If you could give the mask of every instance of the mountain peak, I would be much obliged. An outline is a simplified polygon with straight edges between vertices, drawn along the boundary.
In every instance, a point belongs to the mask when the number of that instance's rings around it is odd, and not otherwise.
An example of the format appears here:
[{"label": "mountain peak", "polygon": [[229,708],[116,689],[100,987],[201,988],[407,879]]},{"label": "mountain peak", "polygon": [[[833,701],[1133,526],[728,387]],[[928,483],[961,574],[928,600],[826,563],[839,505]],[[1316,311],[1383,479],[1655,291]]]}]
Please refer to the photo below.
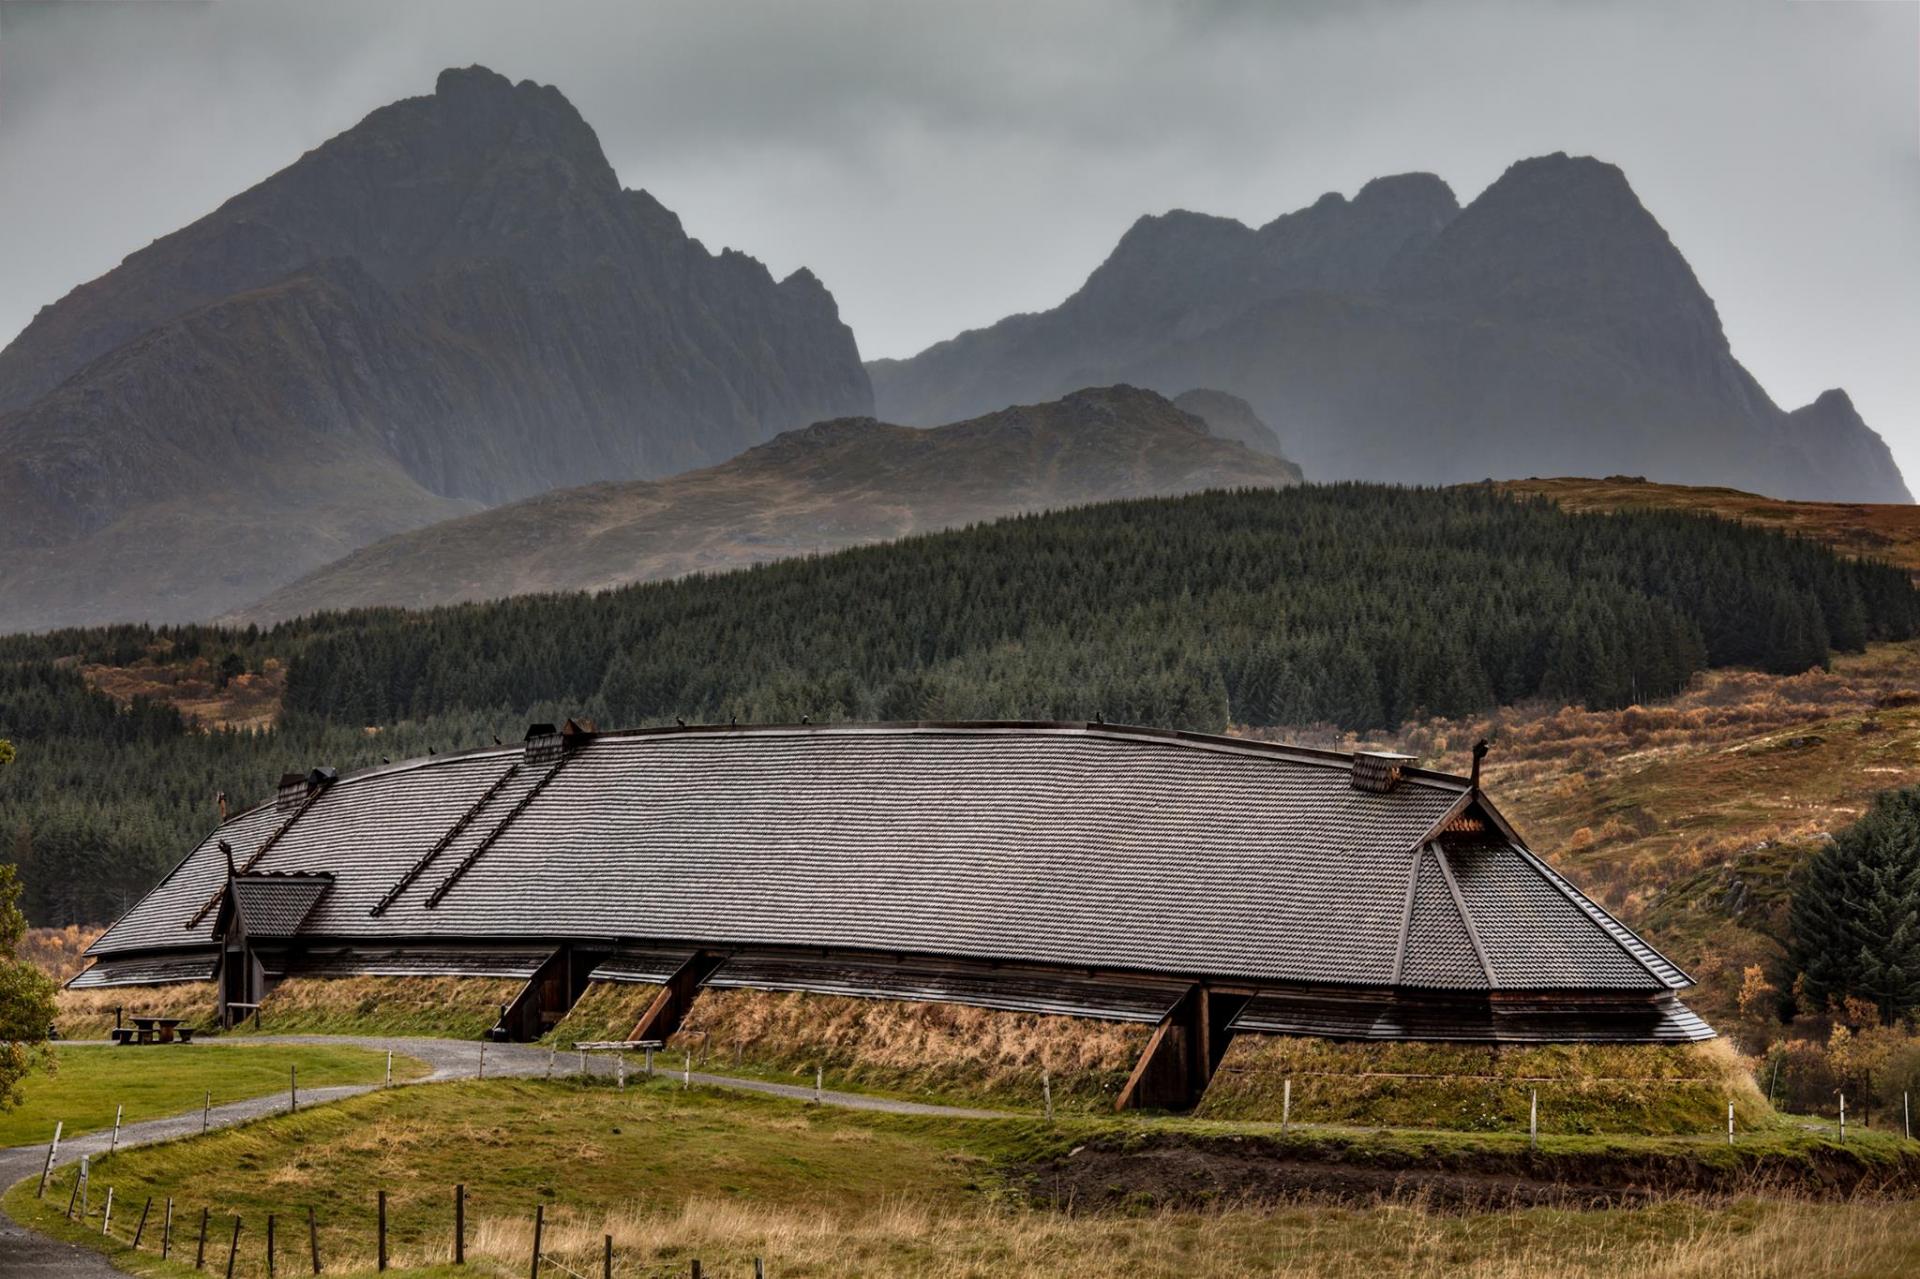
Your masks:
[{"label": "mountain peak", "polygon": [[1401,295],[1527,324],[1549,324],[1603,341],[1688,380],[1721,374],[1710,366],[1729,357],[1715,306],[1658,220],[1646,209],[1618,166],[1593,158],[1557,153],[1517,161],[1463,210],[1426,249],[1397,267],[1391,286]]}]

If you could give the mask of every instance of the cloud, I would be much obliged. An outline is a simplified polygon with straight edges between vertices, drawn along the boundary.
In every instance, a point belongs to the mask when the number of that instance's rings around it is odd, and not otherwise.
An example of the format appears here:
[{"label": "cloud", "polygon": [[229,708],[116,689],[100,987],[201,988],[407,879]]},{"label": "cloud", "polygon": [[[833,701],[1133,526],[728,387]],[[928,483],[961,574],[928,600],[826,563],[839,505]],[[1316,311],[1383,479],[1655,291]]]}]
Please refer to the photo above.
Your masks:
[{"label": "cloud", "polygon": [[1384,173],[1430,169],[1468,199],[1517,157],[1562,149],[1618,162],[1717,299],[1736,352],[1784,405],[1803,403],[1828,385],[1845,385],[1914,475],[1920,468],[1920,152],[1920,6],[1881,4],[1452,3],[1272,4],[1090,0],[955,5],[849,0],[730,0],[726,4],[226,1],[219,3],[0,5],[0,332],[12,333],[42,304],[279,167],[384,102],[429,90],[439,68],[475,62],[561,87],[595,128],[624,183],[652,190],[705,242],[753,252],[779,274],[807,264],[830,285],[868,355],[897,355],[1016,310],[1047,308],[1075,288],[1138,214],[1186,206],[1258,222]]}]

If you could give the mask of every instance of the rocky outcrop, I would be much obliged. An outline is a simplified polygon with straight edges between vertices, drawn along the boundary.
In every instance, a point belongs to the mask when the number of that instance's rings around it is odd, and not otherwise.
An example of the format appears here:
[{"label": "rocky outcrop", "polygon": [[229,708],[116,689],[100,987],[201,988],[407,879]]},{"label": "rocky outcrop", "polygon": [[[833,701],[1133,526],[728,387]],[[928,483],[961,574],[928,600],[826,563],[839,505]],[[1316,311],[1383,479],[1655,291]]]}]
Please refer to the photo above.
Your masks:
[{"label": "rocky outcrop", "polygon": [[1126,380],[1172,393],[1198,384],[1242,396],[1265,421],[1285,424],[1287,451],[1318,479],[1359,478],[1428,483],[1534,475],[1636,473],[1673,482],[1729,485],[1784,497],[1904,502],[1912,500],[1882,441],[1846,406],[1783,412],[1731,354],[1716,309],[1683,257],[1616,168],[1592,159],[1554,155],[1519,162],[1463,210],[1438,178],[1420,173],[1373,181],[1350,202],[1334,194],[1258,229],[1185,211],[1139,220],[1081,289],[1051,312],[1017,316],[937,345],[910,359],[870,363],[880,413],[903,422],[933,421],[1094,381]]},{"label": "rocky outcrop", "polygon": [[562,485],[667,474],[717,461],[810,420],[872,411],[871,390],[852,336],[825,287],[804,269],[781,281],[741,252],[709,253],[648,193],[622,190],[591,129],[558,91],[475,68],[443,72],[432,95],[389,105],[187,228],[159,240],[43,311],[0,356],[0,497],[16,515],[0,533],[0,630],[121,619],[179,620],[231,608],[379,536]]},{"label": "rocky outcrop", "polygon": [[[1211,488],[1285,487],[1299,482],[1299,467],[1210,430],[1206,420],[1147,390],[1119,386],[1078,391],[1055,402],[1015,407],[927,431],[863,418],[836,419],[790,431],[722,465],[660,481],[597,485],[564,490],[387,538],[274,593],[230,620],[267,623],[315,611],[375,605],[423,606],[544,591],[596,589],[699,571],[715,571],[1034,511],[1107,500],[1188,493]],[[1232,397],[1217,397],[1211,407],[1232,412]]]}]

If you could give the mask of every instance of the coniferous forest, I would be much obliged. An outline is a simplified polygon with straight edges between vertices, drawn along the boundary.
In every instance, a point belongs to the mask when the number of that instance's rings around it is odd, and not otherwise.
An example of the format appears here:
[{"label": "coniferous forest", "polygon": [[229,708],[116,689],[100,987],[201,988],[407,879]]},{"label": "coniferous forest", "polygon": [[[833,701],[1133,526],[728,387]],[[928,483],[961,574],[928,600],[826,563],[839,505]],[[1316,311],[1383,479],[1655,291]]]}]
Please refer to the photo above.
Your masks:
[{"label": "coniferous forest", "polygon": [[[336,613],[260,630],[122,627],[0,638],[0,732],[21,754],[0,782],[0,860],[19,860],[36,924],[109,919],[137,897],[212,824],[217,790],[244,806],[267,796],[280,772],[324,763],[344,769],[517,738],[529,719],[588,716],[604,727],[657,723],[871,719],[1095,719],[1218,730],[1231,724],[1382,728],[1422,714],[1454,715],[1535,698],[1614,707],[1673,694],[1709,665],[1799,672],[1876,639],[1910,638],[1920,626],[1920,600],[1905,573],[1776,533],[1670,511],[1588,516],[1478,488],[1439,490],[1337,485],[1097,505],[709,577],[583,595],[539,596],[418,613]],[[206,731],[163,705],[121,707],[84,684],[78,662],[126,664],[156,653],[215,657],[224,670],[287,663],[284,713],[273,732]]]}]

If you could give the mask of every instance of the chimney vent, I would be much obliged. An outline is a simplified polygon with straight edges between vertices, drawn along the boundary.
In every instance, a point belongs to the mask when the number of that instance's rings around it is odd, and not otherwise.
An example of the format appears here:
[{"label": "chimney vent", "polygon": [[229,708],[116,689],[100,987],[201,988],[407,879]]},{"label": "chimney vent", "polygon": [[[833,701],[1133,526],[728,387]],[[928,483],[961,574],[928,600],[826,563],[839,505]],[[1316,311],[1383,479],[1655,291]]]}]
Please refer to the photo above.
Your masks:
[{"label": "chimney vent", "polygon": [[299,807],[310,795],[331,785],[337,780],[337,770],[325,767],[317,767],[304,774],[296,773],[284,773],[278,784],[276,798],[276,811],[289,812]]},{"label": "chimney vent", "polygon": [[1389,752],[1373,752],[1361,751],[1353,754],[1350,779],[1353,789],[1375,793],[1388,793],[1394,790],[1400,782],[1403,769],[1417,758],[1411,755]]}]

